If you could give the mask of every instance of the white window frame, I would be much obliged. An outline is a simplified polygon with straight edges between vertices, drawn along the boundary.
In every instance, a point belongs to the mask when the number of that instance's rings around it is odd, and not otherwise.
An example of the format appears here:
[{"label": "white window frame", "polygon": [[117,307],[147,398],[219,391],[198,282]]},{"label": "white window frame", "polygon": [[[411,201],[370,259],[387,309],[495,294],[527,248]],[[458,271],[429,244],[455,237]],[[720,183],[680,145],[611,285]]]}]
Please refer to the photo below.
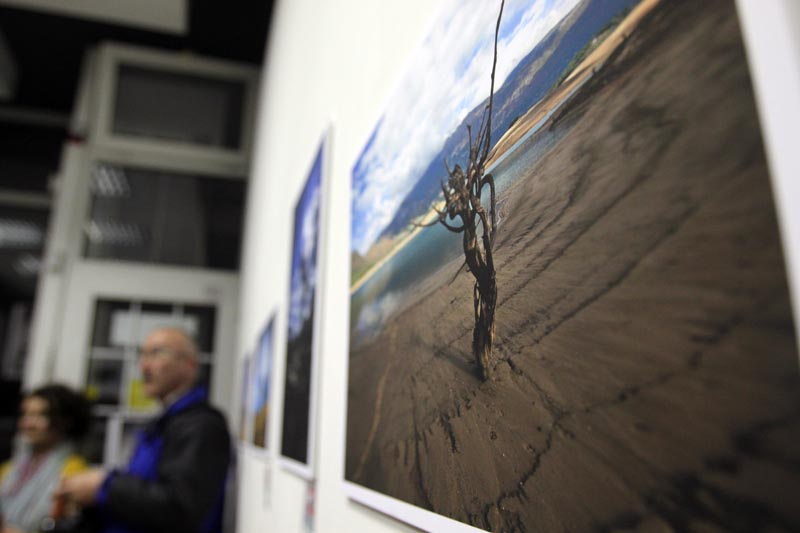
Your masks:
[{"label": "white window frame", "polygon": [[[123,160],[136,156],[162,168],[180,159],[193,161],[196,169],[210,173],[227,174],[247,174],[253,142],[254,121],[259,77],[257,70],[249,66],[235,64],[174,52],[157,51],[111,43],[100,46],[94,59],[93,69],[95,77],[93,96],[97,102],[89,118],[89,137],[93,146],[108,152],[116,159]],[[240,136],[240,146],[236,149],[195,145],[187,143],[113,133],[113,113],[119,70],[122,65],[143,68],[156,71],[161,70],[169,74],[182,74],[223,81],[242,82],[244,89]]]}]

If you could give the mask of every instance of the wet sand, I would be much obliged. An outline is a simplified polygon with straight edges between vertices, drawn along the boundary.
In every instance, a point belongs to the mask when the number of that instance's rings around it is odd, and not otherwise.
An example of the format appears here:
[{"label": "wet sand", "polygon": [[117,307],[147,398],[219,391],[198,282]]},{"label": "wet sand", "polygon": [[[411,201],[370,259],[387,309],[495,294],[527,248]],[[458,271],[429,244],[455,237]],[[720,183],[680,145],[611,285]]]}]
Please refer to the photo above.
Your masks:
[{"label": "wet sand", "polygon": [[496,246],[498,298],[493,382],[481,383],[471,356],[472,279],[466,271],[450,284],[458,264],[423,282],[427,296],[395,317],[376,340],[351,352],[346,477],[351,481],[436,512],[491,531],[791,531],[800,529],[796,495],[800,493],[800,391],[795,337],[768,175],[733,1],[670,1],[655,7],[619,50],[568,102],[549,127],[565,134],[559,143],[507,191]]}]

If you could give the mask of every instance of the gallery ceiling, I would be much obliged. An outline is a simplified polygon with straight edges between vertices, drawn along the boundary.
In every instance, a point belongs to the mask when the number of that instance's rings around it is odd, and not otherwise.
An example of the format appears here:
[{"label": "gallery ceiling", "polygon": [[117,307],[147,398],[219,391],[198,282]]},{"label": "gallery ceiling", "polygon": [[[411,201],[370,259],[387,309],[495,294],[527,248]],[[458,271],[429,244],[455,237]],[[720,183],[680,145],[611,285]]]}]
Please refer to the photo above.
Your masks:
[{"label": "gallery ceiling", "polygon": [[82,15],[64,8],[69,0],[0,0],[0,53],[0,78],[7,78],[3,61],[10,61],[16,74],[13,94],[0,99],[0,302],[32,297],[51,197],[49,189],[50,177],[57,171],[62,144],[68,138],[67,125],[75,97],[82,60],[87,49],[105,40],[185,52],[258,66],[262,64],[273,0],[245,0],[233,3],[204,0],[173,0],[172,4],[180,4],[186,31],[182,33],[176,27],[168,29],[153,22],[125,22],[125,13],[86,14]]}]

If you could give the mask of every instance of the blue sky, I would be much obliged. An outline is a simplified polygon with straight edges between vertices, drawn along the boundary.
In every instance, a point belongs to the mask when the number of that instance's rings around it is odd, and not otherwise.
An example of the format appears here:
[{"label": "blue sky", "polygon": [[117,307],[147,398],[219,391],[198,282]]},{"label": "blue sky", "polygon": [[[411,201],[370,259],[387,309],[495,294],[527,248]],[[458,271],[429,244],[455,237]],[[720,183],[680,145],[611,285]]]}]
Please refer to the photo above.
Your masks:
[{"label": "blue sky", "polygon": [[[310,317],[313,306],[314,293],[317,280],[317,260],[318,236],[320,209],[320,196],[323,151],[320,147],[300,198],[295,209],[294,232],[290,289],[289,318],[289,338],[293,340],[300,332],[304,322]],[[309,284],[304,290],[300,268],[304,266]]]},{"label": "blue sky", "polygon": [[[393,217],[404,197],[416,182],[452,132],[472,109],[489,95],[494,29],[500,5],[500,0],[446,0],[443,12],[430,33],[412,56],[409,68],[389,99],[389,104],[353,169],[353,211],[352,248],[363,255]],[[500,87],[515,66],[580,0],[507,0],[501,22],[496,79],[496,88]]]}]

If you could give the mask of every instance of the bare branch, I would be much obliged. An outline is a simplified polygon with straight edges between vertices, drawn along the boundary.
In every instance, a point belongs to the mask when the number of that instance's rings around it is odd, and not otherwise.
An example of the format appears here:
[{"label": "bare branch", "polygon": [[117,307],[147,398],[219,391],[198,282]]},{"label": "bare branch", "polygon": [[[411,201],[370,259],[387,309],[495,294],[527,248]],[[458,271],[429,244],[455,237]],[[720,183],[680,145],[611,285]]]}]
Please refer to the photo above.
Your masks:
[{"label": "bare branch", "polygon": [[[485,134],[487,130],[487,123],[490,124],[491,112],[491,104],[484,106],[479,130],[479,134],[476,140],[476,149],[475,153],[477,159],[477,155],[482,145]],[[491,93],[490,96],[491,99]]]},{"label": "bare branch", "polygon": [[490,212],[491,218],[490,247],[493,248],[494,244],[494,238],[497,224],[496,217],[496,211],[495,204],[496,206],[495,185],[492,174],[487,174],[481,181],[479,196],[482,192],[484,186],[489,185],[490,189],[490,204],[491,208]]},{"label": "bare branch", "polygon": [[477,281],[476,281],[473,288],[474,312],[476,324],[479,319],[479,310],[481,297],[480,296],[479,285]]},{"label": "bare branch", "polygon": [[[491,147],[491,125],[499,32],[500,23],[505,1],[501,0],[495,31],[494,54],[491,76],[491,88],[488,103],[483,110],[477,134],[473,139],[472,124],[466,124],[469,155],[464,169],[456,163],[451,170],[448,160],[443,161],[449,177],[440,181],[440,185],[445,202],[443,209],[434,208],[438,217],[429,224],[414,224],[419,227],[441,224],[450,231],[462,234],[464,261],[450,282],[454,281],[466,266],[475,280],[473,288],[474,320],[472,349],[483,379],[489,379],[491,372],[491,361],[497,291],[496,275],[492,251],[497,223],[496,210],[496,195],[494,179],[490,174],[484,176],[486,159]],[[481,193],[487,184],[490,188],[489,204],[485,208],[482,204]],[[460,217],[460,225],[447,222]],[[483,233],[478,236],[479,224]]]},{"label": "bare branch", "polygon": [[449,224],[446,220],[440,220],[440,223],[448,229],[448,230],[456,233],[460,233],[465,231],[465,226],[463,225],[460,227],[453,226]]},{"label": "bare branch", "polygon": [[483,166],[483,162],[485,162],[491,142],[491,114],[493,103],[494,84],[497,59],[497,45],[499,33],[499,29],[505,0],[501,0],[501,5],[499,14],[497,19],[495,35],[493,61],[491,76],[491,85],[489,103],[489,115],[486,133],[486,141],[483,154],[481,158],[481,166]]},{"label": "bare branch", "polygon": [[464,261],[448,284],[452,284],[457,278],[467,265],[466,261]]}]

